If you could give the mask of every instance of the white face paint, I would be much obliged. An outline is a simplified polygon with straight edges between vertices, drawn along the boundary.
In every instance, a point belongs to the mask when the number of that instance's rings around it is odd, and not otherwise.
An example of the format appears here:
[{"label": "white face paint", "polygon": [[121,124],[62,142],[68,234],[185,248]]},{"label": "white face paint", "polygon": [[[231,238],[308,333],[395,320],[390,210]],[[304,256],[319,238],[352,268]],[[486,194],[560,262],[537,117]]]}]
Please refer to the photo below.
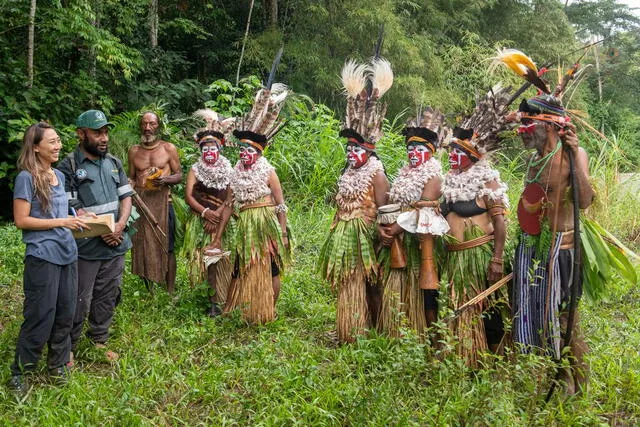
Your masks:
[{"label": "white face paint", "polygon": [[425,145],[412,143],[407,146],[407,152],[408,158],[410,162],[411,167],[415,167],[419,166],[427,161],[431,158],[431,151]]},{"label": "white face paint", "polygon": [[258,150],[253,147],[249,146],[241,146],[239,152],[239,156],[242,163],[245,167],[249,167],[254,164],[257,160],[259,155]]},{"label": "white face paint", "polygon": [[207,164],[212,165],[216,163],[219,157],[219,147],[215,144],[205,144],[202,148],[202,157],[203,161]]},{"label": "white face paint", "polygon": [[472,165],[472,161],[465,152],[456,147],[451,149],[449,156],[449,164],[452,169],[465,169]]},{"label": "white face paint", "polygon": [[362,166],[367,162],[369,157],[367,151],[363,148],[359,146],[352,144],[348,144],[346,148],[347,154],[347,158],[349,165],[353,168],[358,168]]}]

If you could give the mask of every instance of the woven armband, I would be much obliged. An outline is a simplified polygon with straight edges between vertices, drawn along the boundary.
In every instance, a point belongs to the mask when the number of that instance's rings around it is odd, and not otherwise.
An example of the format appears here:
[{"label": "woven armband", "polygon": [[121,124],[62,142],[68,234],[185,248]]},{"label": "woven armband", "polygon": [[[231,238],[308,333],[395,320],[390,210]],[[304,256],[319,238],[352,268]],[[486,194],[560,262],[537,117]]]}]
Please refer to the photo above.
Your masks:
[{"label": "woven armband", "polygon": [[283,203],[275,206],[275,213],[277,214],[281,213],[285,213],[288,211],[288,207]]},{"label": "woven armband", "polygon": [[489,213],[491,217],[498,216],[496,215],[501,215],[506,216],[506,210],[504,205],[500,204],[496,204],[489,207],[488,208]]},{"label": "woven armband", "polygon": [[435,200],[435,201],[430,200],[426,200],[420,199],[422,200],[411,203],[411,206],[418,209],[425,208],[439,208],[440,204],[439,201]]}]

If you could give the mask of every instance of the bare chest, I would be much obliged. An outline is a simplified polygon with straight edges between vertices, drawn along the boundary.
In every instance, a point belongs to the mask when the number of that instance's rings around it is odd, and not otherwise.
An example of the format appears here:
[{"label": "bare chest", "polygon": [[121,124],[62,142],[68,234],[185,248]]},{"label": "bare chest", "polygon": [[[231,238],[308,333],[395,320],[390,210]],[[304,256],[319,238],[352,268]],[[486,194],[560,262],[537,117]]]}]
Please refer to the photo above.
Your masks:
[{"label": "bare chest", "polygon": [[133,159],[136,170],[143,171],[148,169],[151,167],[155,167],[159,169],[164,169],[169,167],[170,159],[169,155],[166,151],[163,146],[160,146],[150,150],[140,147],[135,154]]},{"label": "bare chest", "polygon": [[563,194],[566,190],[569,184],[569,166],[567,161],[560,152],[550,162],[544,165],[529,166],[527,174],[527,183],[538,183],[545,191],[548,198],[552,200],[556,198],[558,194]]}]

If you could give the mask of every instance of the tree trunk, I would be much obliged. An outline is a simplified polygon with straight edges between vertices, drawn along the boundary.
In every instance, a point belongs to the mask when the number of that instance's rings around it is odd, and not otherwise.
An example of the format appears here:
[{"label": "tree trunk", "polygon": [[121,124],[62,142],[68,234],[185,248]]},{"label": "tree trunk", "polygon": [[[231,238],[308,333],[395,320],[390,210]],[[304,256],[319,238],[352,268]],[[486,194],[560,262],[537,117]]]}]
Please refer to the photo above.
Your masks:
[{"label": "tree trunk", "polygon": [[[91,61],[91,76],[95,81],[97,72],[97,55],[95,46],[92,45],[90,49]],[[94,25],[97,29],[101,27],[100,16],[101,18],[100,1],[93,1],[93,10],[95,14],[95,18]],[[94,100],[92,97],[92,101]]]},{"label": "tree trunk", "polygon": [[278,0],[267,0],[265,4],[268,7],[269,19],[270,26],[274,28],[277,27],[278,19]]},{"label": "tree trunk", "polygon": [[149,24],[150,44],[151,48],[156,48],[158,44],[158,28],[159,24],[158,7],[158,0],[151,0],[149,6]]},{"label": "tree trunk", "polygon": [[[597,75],[598,91],[598,99],[600,106],[602,103],[602,78],[600,70],[600,66],[599,53],[598,45],[597,44],[592,47],[594,48],[595,66]],[[602,120],[600,129],[603,134],[605,125],[604,120]]]},{"label": "tree trunk", "polygon": [[28,29],[28,55],[27,62],[28,84],[28,88],[32,88],[33,84],[34,76],[34,67],[33,63],[34,57],[35,19],[36,10],[37,4],[37,0],[31,0]]},{"label": "tree trunk", "polygon": [[239,60],[236,76],[236,80],[235,84],[238,85],[242,60],[243,60],[244,53],[250,27],[251,18],[254,5],[254,0],[251,0],[250,5],[249,13],[248,14],[246,28],[244,36],[241,50],[241,54]]}]

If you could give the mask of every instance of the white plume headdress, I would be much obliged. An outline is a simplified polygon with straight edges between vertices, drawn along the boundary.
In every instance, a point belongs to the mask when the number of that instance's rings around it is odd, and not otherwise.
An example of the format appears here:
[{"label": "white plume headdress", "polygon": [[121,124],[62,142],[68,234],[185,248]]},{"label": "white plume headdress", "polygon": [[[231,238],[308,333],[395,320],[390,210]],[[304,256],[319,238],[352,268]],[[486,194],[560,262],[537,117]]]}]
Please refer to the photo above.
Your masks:
[{"label": "white plume headdress", "polygon": [[393,84],[393,73],[390,62],[383,58],[376,57],[368,64],[360,64],[353,60],[348,60],[343,67],[341,74],[342,83],[347,100],[347,106],[344,126],[339,136],[347,137],[372,146],[382,137],[382,125],[387,107],[386,103],[380,103],[379,100]]}]

